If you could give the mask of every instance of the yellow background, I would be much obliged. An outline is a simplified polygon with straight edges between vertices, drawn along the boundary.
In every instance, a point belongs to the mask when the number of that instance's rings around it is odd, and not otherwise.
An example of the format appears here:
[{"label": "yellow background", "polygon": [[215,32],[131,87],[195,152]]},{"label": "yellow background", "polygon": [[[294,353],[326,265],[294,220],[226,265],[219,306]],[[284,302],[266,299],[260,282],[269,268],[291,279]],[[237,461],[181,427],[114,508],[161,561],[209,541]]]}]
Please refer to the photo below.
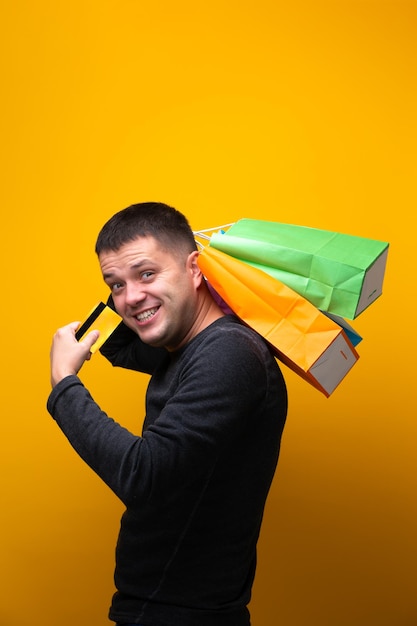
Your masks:
[{"label": "yellow background", "polygon": [[[291,0],[212,0],[208,3],[188,0],[74,0],[70,3],[18,0],[1,6],[1,209],[2,337],[0,626],[105,626],[112,591],[113,552],[122,507],[114,496],[78,458],[44,408],[49,391],[49,346],[56,327],[83,317],[105,294],[93,250],[97,230],[112,213],[134,202],[152,200],[169,202],[187,214],[195,230],[249,217],[285,221],[386,240],[391,243],[383,296],[353,323],[364,339],[359,348],[361,359],[329,400],[283,366],[289,390],[290,406],[280,462],[266,510],[252,604],[253,626],[410,626],[417,624],[416,455],[415,306],[416,114],[416,2],[412,0]],[[97,354],[82,370],[82,377],[104,409],[135,432],[140,430],[146,377],[113,369]]]}]

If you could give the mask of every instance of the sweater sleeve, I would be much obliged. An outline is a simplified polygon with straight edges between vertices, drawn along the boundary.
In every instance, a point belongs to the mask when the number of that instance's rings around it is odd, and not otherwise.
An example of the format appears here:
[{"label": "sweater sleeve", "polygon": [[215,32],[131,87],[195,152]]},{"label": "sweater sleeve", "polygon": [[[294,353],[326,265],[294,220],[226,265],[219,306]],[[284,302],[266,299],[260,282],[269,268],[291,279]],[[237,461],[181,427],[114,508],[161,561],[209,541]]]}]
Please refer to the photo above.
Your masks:
[{"label": "sweater sleeve", "polygon": [[[266,353],[258,353],[245,341],[236,341],[236,336],[226,333],[198,342],[198,349],[188,350],[177,357],[178,361],[174,366],[174,376],[170,372],[168,384],[159,378],[159,369],[152,381],[148,392],[151,404],[147,409],[155,416],[141,437],[135,436],[104,413],[93,399],[78,377],[70,376],[61,381],[53,390],[48,400],[48,409],[76,451],[125,504],[138,504],[145,499],[166,497],[173,492],[179,494],[188,488],[191,483],[203,482],[215,464],[216,458],[226,443],[240,436],[240,430],[249,428],[250,417],[261,409],[271,383],[265,362]],[[158,395],[162,388],[164,397],[160,399]]]},{"label": "sweater sleeve", "polygon": [[143,439],[133,434],[102,411],[78,377],[72,375],[63,379],[54,387],[47,401],[47,409],[62,430],[72,446],[83,460],[97,473],[122,501],[127,501],[126,484],[123,478],[123,474],[130,463],[131,458],[140,456],[140,449],[143,443]]},{"label": "sweater sleeve", "polygon": [[166,355],[166,350],[162,348],[155,348],[145,344],[141,341],[137,335],[122,322],[107,340],[100,349],[101,354],[114,366],[139,371],[151,375]]}]

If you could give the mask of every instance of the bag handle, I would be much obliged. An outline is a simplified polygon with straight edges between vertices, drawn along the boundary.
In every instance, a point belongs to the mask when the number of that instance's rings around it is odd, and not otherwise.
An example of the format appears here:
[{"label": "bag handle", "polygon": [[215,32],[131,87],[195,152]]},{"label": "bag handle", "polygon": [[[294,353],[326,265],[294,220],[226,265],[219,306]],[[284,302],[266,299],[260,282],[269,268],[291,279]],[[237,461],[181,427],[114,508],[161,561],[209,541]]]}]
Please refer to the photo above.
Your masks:
[{"label": "bag handle", "polygon": [[205,246],[197,239],[202,239],[206,241],[210,241],[212,234],[220,232],[221,233],[226,231],[224,230],[230,227],[235,223],[230,223],[215,227],[194,231],[193,232],[197,245],[203,247]]}]

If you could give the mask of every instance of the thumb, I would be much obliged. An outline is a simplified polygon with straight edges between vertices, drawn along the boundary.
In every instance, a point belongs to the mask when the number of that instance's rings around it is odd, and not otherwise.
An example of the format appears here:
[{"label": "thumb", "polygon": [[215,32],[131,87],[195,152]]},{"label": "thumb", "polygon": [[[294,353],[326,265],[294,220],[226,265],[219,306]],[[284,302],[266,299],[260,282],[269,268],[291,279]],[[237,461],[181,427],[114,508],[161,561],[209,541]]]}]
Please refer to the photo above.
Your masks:
[{"label": "thumb", "polygon": [[90,351],[95,342],[99,339],[100,331],[96,330],[91,330],[79,343],[81,344],[87,349]]}]

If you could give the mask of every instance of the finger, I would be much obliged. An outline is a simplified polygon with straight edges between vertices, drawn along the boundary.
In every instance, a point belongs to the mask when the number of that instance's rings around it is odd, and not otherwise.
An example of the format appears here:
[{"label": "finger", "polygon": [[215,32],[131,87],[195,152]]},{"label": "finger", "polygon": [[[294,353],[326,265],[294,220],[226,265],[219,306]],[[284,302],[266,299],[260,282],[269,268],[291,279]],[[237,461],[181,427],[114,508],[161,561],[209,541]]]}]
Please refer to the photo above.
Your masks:
[{"label": "finger", "polygon": [[82,345],[90,351],[92,349],[91,348],[98,339],[100,334],[100,331],[96,330],[91,330],[79,343]]}]

